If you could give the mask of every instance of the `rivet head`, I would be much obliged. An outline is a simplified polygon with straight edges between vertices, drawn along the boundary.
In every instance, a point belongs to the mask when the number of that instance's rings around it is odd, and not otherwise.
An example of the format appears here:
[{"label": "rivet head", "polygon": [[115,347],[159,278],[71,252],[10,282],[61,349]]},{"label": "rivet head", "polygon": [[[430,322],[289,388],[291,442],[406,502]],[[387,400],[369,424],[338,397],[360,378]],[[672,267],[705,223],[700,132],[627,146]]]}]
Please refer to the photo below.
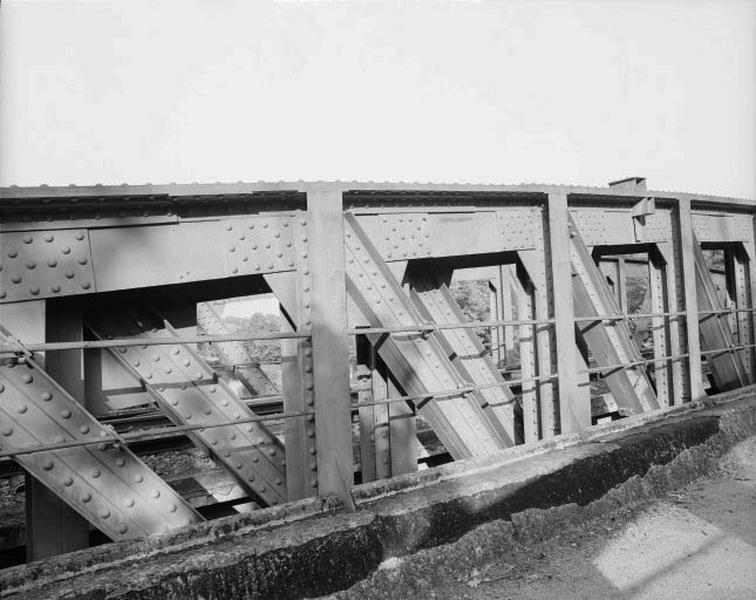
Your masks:
[{"label": "rivet head", "polygon": [[67,419],[71,417],[71,411],[68,409],[63,409],[61,412],[61,414],[62,418]]},{"label": "rivet head", "polygon": [[86,290],[90,288],[91,287],[91,283],[87,281],[86,281],[81,284],[81,288]]},{"label": "rivet head", "polygon": [[128,531],[128,527],[125,523],[121,523],[119,526],[118,530],[120,534],[124,534]]},{"label": "rivet head", "polygon": [[94,469],[91,474],[91,477],[95,479],[99,478],[101,474],[100,470],[98,469]]},{"label": "rivet head", "polygon": [[115,462],[117,466],[122,467],[125,465],[125,459],[122,457],[118,457]]},{"label": "rivet head", "polygon": [[177,505],[175,504],[171,504],[168,509],[170,513],[171,512],[172,513],[177,511]]},{"label": "rivet head", "polygon": [[61,290],[61,288],[58,284],[51,286],[51,288],[50,288],[53,293],[59,293]]},{"label": "rivet head", "polygon": [[140,483],[143,482],[143,477],[141,474],[137,474],[134,478],[134,479],[136,483]]},{"label": "rivet head", "polygon": [[37,286],[31,286],[29,289],[30,294],[35,296],[39,294],[40,292],[40,288]]},{"label": "rivet head", "polygon": [[2,429],[2,434],[7,437],[13,434],[13,430],[11,427],[7,426]]},{"label": "rivet head", "polygon": [[24,235],[23,240],[24,243],[26,244],[30,244],[34,241],[33,240],[32,236],[27,234],[28,235]]},{"label": "rivet head", "polygon": [[132,508],[135,504],[135,500],[132,498],[131,498],[127,500],[125,504],[127,508]]},{"label": "rivet head", "polygon": [[22,381],[27,384],[31,383],[33,381],[33,377],[29,374],[25,374],[22,378]]},{"label": "rivet head", "polygon": [[90,429],[89,426],[85,425],[83,425],[80,427],[80,431],[82,434],[86,434],[89,433]]},{"label": "rivet head", "polygon": [[105,509],[101,511],[100,516],[103,519],[108,519],[111,515],[110,511],[107,509]]},{"label": "rivet head", "polygon": [[71,248],[67,246],[66,246],[61,249],[62,254],[66,255],[70,254],[71,250]]},{"label": "rivet head", "polygon": [[68,477],[63,482],[66,487],[71,487],[69,486],[73,485],[73,479],[69,477]]},{"label": "rivet head", "polygon": [[92,497],[90,493],[86,493],[81,497],[82,502],[87,503],[91,501]]},{"label": "rivet head", "polygon": [[27,269],[32,270],[36,268],[36,262],[32,260],[28,260],[26,264]]},{"label": "rivet head", "polygon": [[15,250],[10,250],[7,254],[9,258],[16,258],[18,255],[17,251]]},{"label": "rivet head", "polygon": [[156,489],[151,493],[152,497],[156,499],[160,497],[160,490]]},{"label": "rivet head", "polygon": [[84,238],[84,233],[80,232],[77,232],[75,236],[75,239],[78,241],[82,241]]}]

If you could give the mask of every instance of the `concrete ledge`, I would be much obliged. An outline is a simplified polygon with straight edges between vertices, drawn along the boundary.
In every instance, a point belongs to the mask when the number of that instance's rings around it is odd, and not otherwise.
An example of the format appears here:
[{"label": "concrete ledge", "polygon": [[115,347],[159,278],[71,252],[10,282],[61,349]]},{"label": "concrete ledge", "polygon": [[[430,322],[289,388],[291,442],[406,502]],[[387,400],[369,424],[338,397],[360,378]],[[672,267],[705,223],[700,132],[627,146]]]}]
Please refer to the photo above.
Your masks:
[{"label": "concrete ledge", "polygon": [[[423,473],[362,486],[356,490],[357,512],[342,513],[335,498],[312,499],[247,515],[210,522],[171,535],[103,546],[0,572],[0,598],[300,598],[327,594],[347,588],[372,574],[383,560],[455,540],[478,525],[496,519],[515,523],[521,537],[540,536],[558,527],[574,507],[585,507],[602,499],[603,511],[631,500],[632,492],[661,490],[677,481],[667,476],[664,465],[684,464],[686,476],[694,478],[706,472],[713,460],[738,441],[756,433],[756,399],[752,396],[721,405],[711,403],[624,420],[595,428],[586,436],[568,436],[527,448],[521,446],[490,457],[460,462]],[[546,519],[536,509],[550,509]]]}]

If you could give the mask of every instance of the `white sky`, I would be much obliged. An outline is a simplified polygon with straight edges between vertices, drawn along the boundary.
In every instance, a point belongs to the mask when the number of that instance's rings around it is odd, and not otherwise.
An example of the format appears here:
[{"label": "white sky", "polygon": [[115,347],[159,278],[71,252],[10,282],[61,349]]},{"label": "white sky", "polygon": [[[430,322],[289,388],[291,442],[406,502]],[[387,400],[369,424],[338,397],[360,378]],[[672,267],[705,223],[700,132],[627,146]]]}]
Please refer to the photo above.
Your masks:
[{"label": "white sky", "polygon": [[17,185],[311,179],[573,183],[597,185],[629,175],[647,176],[651,188],[756,197],[756,1],[480,2],[246,2],[185,0],[181,2],[3,2],[0,10],[0,185]]}]

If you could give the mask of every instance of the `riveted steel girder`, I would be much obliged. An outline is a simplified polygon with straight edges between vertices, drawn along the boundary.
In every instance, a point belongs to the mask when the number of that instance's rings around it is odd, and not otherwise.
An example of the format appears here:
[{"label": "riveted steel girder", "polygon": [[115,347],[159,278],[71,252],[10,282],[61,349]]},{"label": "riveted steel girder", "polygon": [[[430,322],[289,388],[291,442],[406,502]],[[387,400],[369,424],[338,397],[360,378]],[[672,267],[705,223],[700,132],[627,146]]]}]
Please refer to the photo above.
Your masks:
[{"label": "riveted steel girder", "polygon": [[[195,430],[187,433],[194,443],[208,452],[216,462],[236,478],[241,487],[267,505],[279,504],[286,500],[284,452],[282,443],[261,423],[253,421],[256,415],[228,387],[222,380],[217,381],[213,370],[188,344],[119,347],[110,350],[118,361],[141,381],[163,411],[176,425],[207,425],[212,427]],[[86,323],[97,336],[103,338],[123,338],[146,335],[152,337],[175,336],[175,332],[168,321],[161,321],[149,313],[132,307],[110,306],[87,318]]]},{"label": "riveted steel girder", "polygon": [[[721,350],[716,353],[707,355],[707,362],[717,389],[723,391],[749,384],[751,379],[739,351],[731,349],[736,345],[730,325],[728,314],[704,314],[699,316],[699,327],[702,350]],[[722,311],[723,307],[718,297],[707,263],[695,234],[693,234],[693,244],[696,278],[696,292],[698,300],[698,307],[700,312]]]},{"label": "riveted steel girder", "polygon": [[[204,520],[172,488],[124,446],[109,441],[85,446],[76,446],[17,455],[15,459],[30,473],[99,529],[114,539],[124,539],[164,532]],[[23,451],[39,445],[96,440],[112,435],[112,431],[101,424],[32,360],[28,358],[22,365],[7,359],[0,367],[0,448],[5,451]]]},{"label": "riveted steel girder", "polygon": [[[514,416],[514,396],[474,331],[468,328],[439,330],[437,336],[452,362],[465,379],[472,385],[491,386],[478,390],[474,393],[491,422],[509,446],[521,441],[515,433]],[[414,270],[410,277],[413,300],[421,315],[425,316],[427,321],[439,324],[464,323],[466,319],[443,280],[432,266],[424,265],[422,269]]]},{"label": "riveted steel girder", "polygon": [[[227,342],[214,344],[213,348],[226,366],[232,367],[234,376],[254,395],[270,395],[278,393],[278,389],[255,361],[251,357],[241,342]],[[198,324],[206,334],[223,334],[230,333],[213,308],[209,303],[204,302],[197,305],[197,316]]]},{"label": "riveted steel girder", "polygon": [[578,321],[577,327],[598,366],[609,366],[603,377],[610,389],[620,409],[628,414],[632,414],[659,408],[659,404],[643,365],[634,365],[618,368],[614,365],[636,363],[642,360],[639,349],[632,339],[626,322],[620,318],[621,310],[598,266],[594,262],[571,215],[569,220],[570,238],[570,253],[573,272],[573,298],[575,318],[617,316],[617,321]]},{"label": "riveted steel girder", "polygon": [[[384,336],[368,333],[369,338],[404,391],[411,395],[428,394],[429,400],[416,403],[417,411],[429,422],[454,458],[488,454],[504,447],[508,444],[490,421],[473,394],[461,390],[468,384],[449,359],[446,352],[435,335],[411,332]],[[345,232],[347,291],[370,324],[379,327],[410,327],[424,324],[423,317],[404,292],[353,215],[346,213],[345,218]],[[461,391],[441,398],[430,398],[436,393],[455,389]]]}]

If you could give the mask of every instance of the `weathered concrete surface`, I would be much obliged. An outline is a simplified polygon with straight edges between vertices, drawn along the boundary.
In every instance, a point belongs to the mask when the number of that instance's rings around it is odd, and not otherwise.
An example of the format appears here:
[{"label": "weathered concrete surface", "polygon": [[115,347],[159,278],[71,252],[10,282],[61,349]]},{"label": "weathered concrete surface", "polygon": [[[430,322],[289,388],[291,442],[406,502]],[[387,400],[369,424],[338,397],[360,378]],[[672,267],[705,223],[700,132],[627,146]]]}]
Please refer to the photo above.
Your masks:
[{"label": "weathered concrete surface", "polygon": [[[723,405],[689,409],[652,423],[653,414],[610,424],[580,442],[576,435],[530,448],[517,448],[483,459],[465,461],[387,483],[365,485],[356,492],[358,511],[350,514],[337,511],[338,503],[332,498],[318,499],[202,525],[172,535],[87,550],[0,573],[1,598],[299,598],[323,595],[348,588],[374,573],[385,560],[456,540],[482,522],[496,521],[515,540],[534,539],[637,500],[638,496],[657,494],[707,472],[728,447],[756,432],[756,398],[748,397]],[[629,425],[646,422],[642,426],[628,429]]]},{"label": "weathered concrete surface", "polygon": [[[346,591],[329,597],[333,600],[361,600],[387,598],[450,600],[607,600],[752,599],[756,590],[756,435],[736,445],[723,459],[715,473],[656,498],[638,494],[637,501],[570,527],[563,527],[543,540],[521,540],[517,534],[524,526],[499,520],[477,527],[455,542],[418,552],[407,557],[386,559],[375,574]],[[579,507],[567,511],[577,515]],[[670,464],[655,469],[670,469]]]}]

